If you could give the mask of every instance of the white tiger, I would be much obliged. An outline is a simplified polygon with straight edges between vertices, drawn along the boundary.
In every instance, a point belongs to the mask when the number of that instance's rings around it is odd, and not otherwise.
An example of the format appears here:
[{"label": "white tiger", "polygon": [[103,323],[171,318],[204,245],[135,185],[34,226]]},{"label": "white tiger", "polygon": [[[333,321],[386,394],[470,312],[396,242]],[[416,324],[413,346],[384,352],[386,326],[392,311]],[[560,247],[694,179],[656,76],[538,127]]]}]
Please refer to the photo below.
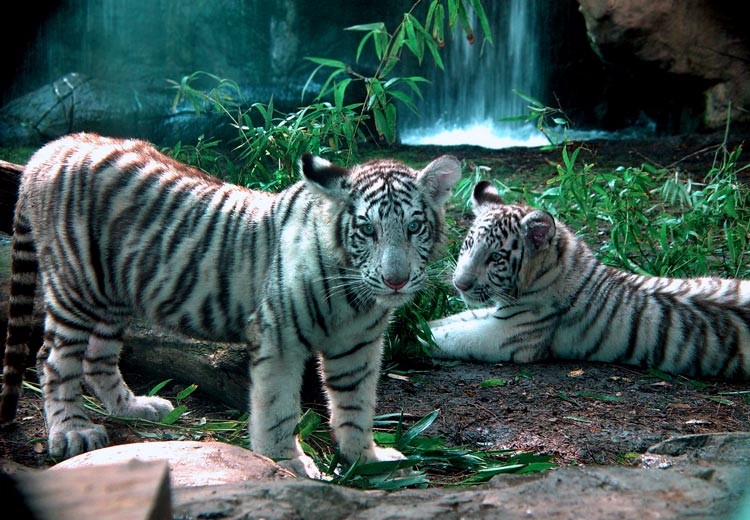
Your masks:
[{"label": "white tiger", "polygon": [[281,461],[298,473],[319,476],[314,464],[295,441],[294,430],[300,416],[300,389],[305,361],[312,355],[320,355],[323,383],[329,397],[331,426],[343,460],[367,462],[403,458],[396,450],[376,447],[371,436],[383,336],[393,309],[408,302],[425,283],[427,263],[437,254],[444,235],[443,205],[460,176],[460,163],[452,156],[439,157],[419,172],[391,160],[375,160],[347,170],[307,154],[300,161],[303,180],[278,194],[253,191],[225,183],[164,156],[145,141],[106,138],[93,134],[73,134],[48,144],[34,155],[23,172],[14,222],[10,308],[0,420],[14,419],[25,364],[36,275],[40,273],[46,313],[44,342],[38,360],[52,457],[67,457],[108,444],[106,430],[88,419],[81,400],[81,380],[85,381],[112,414],[157,420],[173,409],[171,403],[159,397],[135,396],[123,381],[117,365],[124,330],[131,317],[145,318],[188,335],[220,341],[247,341],[251,352],[251,447],[259,453]]},{"label": "white tiger", "polygon": [[598,261],[585,243],[568,228],[546,212],[525,206],[505,204],[491,183],[483,180],[474,187],[472,202],[476,218],[463,243],[453,276],[453,283],[467,304],[479,306],[493,304],[493,307],[467,311],[429,323],[438,348],[434,353],[435,357],[494,362],[532,362],[552,358],[603,361],[654,367],[663,371],[693,377],[718,377],[750,380],[750,281],[712,278],[674,279],[633,275],[607,266]]}]

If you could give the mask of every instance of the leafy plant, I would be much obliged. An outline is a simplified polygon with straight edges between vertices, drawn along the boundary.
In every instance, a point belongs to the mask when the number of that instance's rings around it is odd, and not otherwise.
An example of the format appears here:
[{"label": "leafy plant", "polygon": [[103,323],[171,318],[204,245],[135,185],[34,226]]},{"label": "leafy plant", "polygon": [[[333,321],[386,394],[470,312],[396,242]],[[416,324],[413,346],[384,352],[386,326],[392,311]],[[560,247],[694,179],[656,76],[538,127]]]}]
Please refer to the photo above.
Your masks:
[{"label": "leafy plant", "polygon": [[407,428],[402,414],[391,414],[376,417],[374,437],[378,445],[395,448],[407,456],[406,460],[392,461],[364,464],[357,462],[348,466],[342,464],[337,454],[312,449],[311,438],[321,434],[327,443],[330,438],[327,432],[320,432],[317,428],[323,421],[312,412],[308,412],[299,424],[307,424],[298,428],[299,433],[308,432],[303,444],[308,454],[314,458],[319,467],[327,469],[332,481],[337,484],[366,489],[394,490],[409,487],[425,487],[436,484],[441,485],[467,486],[485,482],[495,475],[502,473],[527,473],[545,471],[556,466],[549,457],[530,454],[512,454],[507,451],[497,451],[481,452],[461,447],[453,448],[446,447],[442,439],[424,435],[440,414],[436,409]]},{"label": "leafy plant", "polygon": [[720,153],[714,165],[702,180],[697,180],[669,170],[644,164],[639,167],[625,167],[601,171],[592,164],[578,164],[579,147],[572,150],[566,144],[561,150],[562,160],[557,166],[557,173],[542,191],[514,190],[503,185],[500,191],[510,192],[524,202],[546,209],[560,218],[595,246],[596,253],[605,263],[639,274],[678,277],[704,276],[708,274],[742,278],[750,277],[750,190],[738,183],[737,174],[749,166],[738,166],[742,147]]},{"label": "leafy plant", "polygon": [[[201,140],[193,147],[187,147],[179,143],[171,153],[176,157],[205,168],[205,157],[215,169],[208,171],[238,185],[269,191],[280,191],[297,180],[294,162],[305,152],[326,156],[356,152],[358,142],[365,138],[358,125],[359,115],[354,111],[355,105],[346,105],[337,98],[336,103],[320,102],[305,106],[289,115],[275,110],[273,99],[266,103],[253,103],[247,108],[240,89],[236,83],[204,72],[196,72],[177,81],[169,81],[176,91],[172,110],[186,103],[198,114],[211,111],[223,114],[237,131],[233,155],[229,156],[219,151],[217,139]],[[239,168],[233,166],[235,162],[242,164]]]},{"label": "leafy plant", "polygon": [[562,109],[550,107],[530,95],[515,89],[514,88],[513,93],[528,103],[527,107],[528,113],[520,115],[503,118],[500,121],[513,122],[524,122],[533,123],[537,130],[543,134],[551,146],[558,146],[567,141],[567,131],[570,126],[570,121]]},{"label": "leafy plant", "polygon": [[360,107],[360,122],[364,120],[366,114],[371,112],[379,138],[389,143],[395,142],[397,138],[397,111],[395,100],[417,114],[415,98],[421,98],[421,84],[428,82],[423,76],[397,76],[393,74],[398,64],[402,62],[404,53],[411,54],[421,66],[426,54],[430,55],[438,68],[445,68],[439,51],[445,44],[445,33],[460,28],[472,43],[476,37],[468,14],[473,11],[487,41],[492,44],[491,32],[481,0],[432,0],[423,19],[418,19],[415,13],[422,0],[416,0],[404,15],[396,28],[390,33],[383,21],[352,26],[345,30],[364,32],[357,49],[356,60],[358,64],[365,49],[371,42],[378,64],[373,75],[362,74],[343,61],[314,57],[306,58],[317,65],[308,80],[308,86],[320,69],[330,69],[318,97],[322,99],[331,94],[338,103],[345,98],[348,90],[355,82],[364,84],[366,96]]}]

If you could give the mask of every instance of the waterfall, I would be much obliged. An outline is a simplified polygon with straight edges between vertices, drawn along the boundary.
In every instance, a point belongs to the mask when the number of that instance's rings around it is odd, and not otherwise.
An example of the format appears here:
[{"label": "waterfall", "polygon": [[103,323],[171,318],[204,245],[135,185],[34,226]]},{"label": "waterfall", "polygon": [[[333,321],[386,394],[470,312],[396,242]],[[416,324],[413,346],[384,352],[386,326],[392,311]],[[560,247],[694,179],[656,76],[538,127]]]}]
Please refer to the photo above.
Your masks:
[{"label": "waterfall", "polygon": [[426,60],[419,72],[432,82],[423,89],[424,100],[417,103],[419,116],[401,110],[400,137],[405,144],[473,144],[494,148],[523,145],[530,146],[546,144],[546,139],[531,124],[503,121],[501,119],[528,114],[527,102],[514,93],[514,89],[542,101],[546,94],[546,65],[542,51],[542,9],[549,8],[548,4],[540,0],[505,0],[487,2],[485,7],[492,34],[493,46],[484,42],[477,23],[473,23],[477,37],[474,45],[468,42],[463,32],[458,31],[448,40],[442,54],[445,70],[441,71]]}]

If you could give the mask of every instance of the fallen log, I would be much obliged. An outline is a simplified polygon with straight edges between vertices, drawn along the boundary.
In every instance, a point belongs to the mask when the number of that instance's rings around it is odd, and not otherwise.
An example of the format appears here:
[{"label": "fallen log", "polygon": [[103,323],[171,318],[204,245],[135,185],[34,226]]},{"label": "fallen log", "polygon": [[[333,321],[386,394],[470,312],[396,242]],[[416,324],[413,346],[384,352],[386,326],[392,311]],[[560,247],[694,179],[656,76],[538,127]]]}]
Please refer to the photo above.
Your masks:
[{"label": "fallen log", "polygon": [[0,161],[0,232],[10,235],[12,234],[12,224],[21,172],[25,168],[21,165],[1,160]]},{"label": "fallen log", "polygon": [[[249,357],[244,344],[222,343],[196,340],[140,323],[135,323],[126,330],[120,365],[125,374],[132,373],[146,376],[153,379],[172,379],[184,384],[197,384],[201,392],[236,409],[246,409],[248,401],[249,375],[248,371]],[[43,328],[42,302],[39,293],[36,298],[33,331],[27,365],[33,366],[42,341]],[[4,344],[8,314],[8,272],[0,273],[0,351],[4,354]],[[0,249],[0,254],[7,254],[7,247]]]}]

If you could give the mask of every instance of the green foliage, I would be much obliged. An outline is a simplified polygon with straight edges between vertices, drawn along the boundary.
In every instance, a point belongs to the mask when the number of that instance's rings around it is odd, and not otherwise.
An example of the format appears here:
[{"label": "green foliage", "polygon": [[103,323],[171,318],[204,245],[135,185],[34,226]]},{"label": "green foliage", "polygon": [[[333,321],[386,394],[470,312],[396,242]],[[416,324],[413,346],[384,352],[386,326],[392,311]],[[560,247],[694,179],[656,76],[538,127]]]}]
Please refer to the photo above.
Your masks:
[{"label": "green foliage", "polygon": [[13,163],[22,165],[26,164],[33,154],[39,148],[33,147],[8,147],[0,146],[0,159]]},{"label": "green foliage", "polygon": [[430,55],[435,65],[443,70],[443,63],[439,51],[445,44],[445,32],[461,29],[472,43],[475,37],[469,15],[472,10],[487,41],[492,42],[488,21],[480,0],[432,0],[423,19],[419,19],[415,13],[421,2],[416,0],[396,28],[390,33],[383,21],[352,26],[345,29],[364,33],[357,48],[356,59],[358,64],[364,51],[371,44],[378,63],[376,70],[371,76],[355,71],[352,66],[341,61],[314,57],[306,58],[317,66],[309,78],[308,85],[321,69],[330,69],[319,95],[319,100],[332,95],[337,100],[343,100],[348,90],[356,83],[363,83],[366,93],[365,101],[360,105],[361,114],[360,121],[364,120],[367,113],[371,113],[379,139],[393,144],[397,139],[397,115],[396,100],[416,113],[415,98],[421,98],[421,84],[428,82],[423,76],[396,76],[394,72],[406,53],[412,55],[421,66],[426,54]]},{"label": "green foliage", "polygon": [[446,447],[443,440],[438,437],[424,435],[438,417],[439,413],[437,409],[406,428],[403,414],[391,414],[376,417],[374,437],[379,446],[395,448],[406,456],[406,460],[392,461],[364,464],[357,462],[351,465],[342,464],[337,453],[326,451],[331,442],[327,429],[319,428],[323,423],[322,419],[313,412],[308,411],[298,426],[298,431],[303,439],[303,447],[320,468],[325,468],[333,483],[364,489],[396,490],[408,487],[424,488],[433,485],[445,485],[468,486],[485,482],[495,475],[502,473],[528,473],[544,471],[556,466],[549,457],[523,453],[513,455],[505,451],[482,452],[460,447]]},{"label": "green foliage", "polygon": [[514,88],[513,93],[528,103],[527,107],[528,113],[520,115],[503,118],[500,121],[514,122],[522,122],[533,123],[537,130],[543,134],[552,147],[558,146],[567,141],[567,130],[570,126],[570,122],[564,112],[560,109],[547,106],[539,100]]},{"label": "green foliage", "polygon": [[183,144],[180,140],[171,148],[164,149],[163,152],[182,162],[192,165],[208,173],[228,180],[235,181],[240,179],[241,175],[240,170],[237,166],[233,157],[222,150],[220,140],[213,138],[209,139],[204,136],[200,136],[195,144]]},{"label": "green foliage", "polygon": [[576,162],[579,148],[568,154],[567,146],[562,149],[563,162],[557,166],[557,175],[549,181],[551,186],[540,194],[530,194],[528,202],[545,208],[554,213],[593,244],[600,244],[598,254],[604,262],[635,273],[675,277],[714,275],[744,278],[750,277],[750,258],[748,252],[750,229],[750,189],[737,182],[738,162],[742,147],[730,151],[724,150],[703,180],[694,180],[679,173],[646,165],[638,167],[622,167],[612,171],[598,172],[590,164],[578,166]]},{"label": "green foliage", "polygon": [[283,113],[275,109],[273,99],[266,104],[255,103],[246,108],[239,86],[235,83],[204,72],[196,72],[177,81],[171,81],[175,94],[173,111],[186,102],[197,115],[210,111],[223,114],[237,131],[233,155],[221,150],[216,139],[206,140],[201,138],[196,146],[185,146],[180,143],[170,152],[175,157],[200,167],[233,183],[252,188],[270,191],[280,191],[297,180],[295,163],[302,154],[307,152],[323,156],[348,155],[356,152],[358,142],[365,138],[359,127],[360,115],[355,111],[356,105],[345,105],[339,97],[334,104],[323,101],[306,106],[290,114]]}]

